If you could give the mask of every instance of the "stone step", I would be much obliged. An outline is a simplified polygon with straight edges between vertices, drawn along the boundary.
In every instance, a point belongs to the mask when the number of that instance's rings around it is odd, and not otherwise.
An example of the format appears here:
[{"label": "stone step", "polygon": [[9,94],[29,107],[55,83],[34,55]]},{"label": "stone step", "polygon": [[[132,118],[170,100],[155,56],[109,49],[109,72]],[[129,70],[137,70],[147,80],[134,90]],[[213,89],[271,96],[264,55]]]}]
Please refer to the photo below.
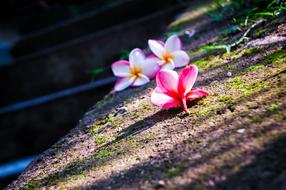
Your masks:
[{"label": "stone step", "polygon": [[30,99],[64,89],[90,82],[91,78],[88,72],[95,68],[101,68],[106,69],[102,76],[111,75],[110,66],[112,62],[118,59],[122,50],[127,49],[131,49],[136,47],[145,48],[148,39],[156,37],[167,29],[167,25],[185,5],[179,4],[163,10],[159,10],[147,16],[121,24],[113,26],[107,29],[84,36],[53,47],[45,49],[32,55],[30,55],[17,59],[14,63],[1,68],[0,71],[0,87],[1,95],[0,106],[2,106],[27,99]]},{"label": "stone step", "polygon": [[140,18],[144,16],[149,15],[171,6],[175,6],[175,4],[179,1],[175,0],[167,0],[163,1],[157,0],[153,0],[151,6],[149,1],[141,0],[122,0],[107,4],[106,6],[101,6],[80,16],[63,21],[38,31],[34,32],[22,37],[17,43],[12,52],[14,56],[19,57],[39,51],[45,48],[51,47],[65,42],[69,40],[90,34],[110,27],[121,23]]},{"label": "stone step", "polygon": [[56,99],[45,103],[22,109],[0,114],[0,146],[1,150],[0,159],[0,163],[4,163],[16,159],[32,155],[36,155],[54,143],[61,137],[69,131],[71,127],[69,127],[77,124],[79,118],[94,104],[112,89],[112,85],[108,84],[87,91]]}]

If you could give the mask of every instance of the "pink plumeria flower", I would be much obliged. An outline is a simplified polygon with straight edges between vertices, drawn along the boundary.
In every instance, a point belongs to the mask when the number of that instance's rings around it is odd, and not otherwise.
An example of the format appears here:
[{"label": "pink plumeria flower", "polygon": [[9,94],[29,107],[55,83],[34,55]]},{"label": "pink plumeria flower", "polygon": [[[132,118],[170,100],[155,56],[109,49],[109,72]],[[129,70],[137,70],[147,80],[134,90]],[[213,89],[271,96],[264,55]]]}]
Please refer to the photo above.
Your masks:
[{"label": "pink plumeria flower", "polygon": [[152,57],[148,57],[146,58],[142,50],[138,49],[133,49],[129,55],[129,61],[125,60],[121,60],[113,63],[112,66],[112,70],[114,75],[118,77],[119,77],[116,82],[114,89],[116,91],[121,91],[125,89],[130,86],[140,86],[145,84],[149,82],[151,80],[150,79],[154,78],[159,69],[159,67],[156,61],[156,58]]},{"label": "pink plumeria flower", "polygon": [[153,40],[149,40],[148,43],[151,50],[159,59],[158,60],[158,64],[160,65],[162,69],[168,69],[172,70],[175,68],[186,66],[189,62],[190,59],[187,53],[184,51],[182,49],[181,41],[177,35],[172,35],[167,39],[166,43],[159,41]]},{"label": "pink plumeria flower", "polygon": [[173,107],[181,106],[187,113],[187,106],[186,102],[189,101],[209,95],[207,94],[209,93],[203,90],[197,89],[191,90],[196,80],[198,72],[198,68],[194,65],[192,65],[184,69],[183,69],[179,75],[175,71],[163,69],[158,72],[156,78],[157,87],[155,89],[152,93],[151,98],[151,102],[156,105],[166,109]]}]

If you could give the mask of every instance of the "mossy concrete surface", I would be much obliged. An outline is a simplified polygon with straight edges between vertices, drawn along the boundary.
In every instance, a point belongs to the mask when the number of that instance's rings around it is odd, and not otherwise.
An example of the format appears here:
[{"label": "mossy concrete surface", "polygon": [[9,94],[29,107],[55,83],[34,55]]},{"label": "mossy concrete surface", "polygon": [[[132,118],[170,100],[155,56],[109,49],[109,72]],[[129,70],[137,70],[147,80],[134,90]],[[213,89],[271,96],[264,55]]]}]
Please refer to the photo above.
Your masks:
[{"label": "mossy concrete surface", "polygon": [[[185,114],[180,107],[164,111],[150,103],[150,95],[155,86],[154,81],[143,87],[129,89],[123,92],[108,95],[101,101],[91,108],[79,122],[78,126],[49,149],[40,155],[22,174],[19,178],[7,187],[7,189],[161,189],[280,189],[286,189],[286,147],[286,56],[285,41],[275,42],[249,48],[245,48],[247,43],[252,40],[259,40],[266,36],[283,36],[285,15],[277,17],[272,17],[253,30],[248,39],[235,48],[228,54],[220,51],[216,52],[199,51],[201,47],[213,42],[222,43],[233,40],[236,36],[231,35],[223,39],[219,37],[229,25],[231,21],[227,19],[222,22],[215,22],[206,15],[205,9],[198,7],[202,14],[191,14],[192,9],[188,9],[186,13],[180,16],[187,15],[187,19],[181,19],[183,24],[178,21],[173,23],[171,27],[179,27],[180,31],[192,29],[203,32],[197,33],[192,38],[185,34],[181,36],[186,50],[191,54],[191,64],[196,64],[199,68],[199,76],[194,88],[200,88],[208,91],[210,96],[189,104],[189,112]],[[163,37],[168,35],[168,31]]]}]

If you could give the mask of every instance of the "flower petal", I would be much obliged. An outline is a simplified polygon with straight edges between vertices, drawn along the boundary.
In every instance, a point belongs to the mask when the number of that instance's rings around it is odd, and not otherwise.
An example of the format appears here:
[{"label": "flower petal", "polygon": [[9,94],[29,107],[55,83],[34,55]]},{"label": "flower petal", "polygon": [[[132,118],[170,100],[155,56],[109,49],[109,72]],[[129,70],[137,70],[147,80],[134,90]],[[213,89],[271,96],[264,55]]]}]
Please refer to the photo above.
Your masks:
[{"label": "flower petal", "polygon": [[128,77],[124,77],[126,78],[118,78],[115,84],[114,90],[117,91],[121,91],[127,88],[128,87],[133,83],[135,79],[134,77],[130,78]]},{"label": "flower petal", "polygon": [[191,100],[192,100],[203,97],[208,96],[208,92],[205,91],[200,89],[194,89],[196,90],[191,90],[190,92],[186,94],[186,99],[190,101]]},{"label": "flower petal", "polygon": [[157,41],[155,40],[148,40],[148,43],[149,47],[154,54],[158,57],[161,58],[165,51],[165,49],[163,45]]},{"label": "flower petal", "polygon": [[145,55],[143,51],[141,49],[137,48],[135,49],[134,49],[130,52],[129,56],[129,60],[130,66],[136,65],[140,67],[142,66],[140,65],[144,62],[145,58]]},{"label": "flower petal", "polygon": [[159,66],[163,66],[165,63],[165,61],[159,59],[157,62]]},{"label": "flower petal", "polygon": [[159,70],[160,70],[160,66],[158,64],[159,59],[156,57],[145,58],[145,62],[146,63],[142,64],[142,69],[143,67],[142,73],[148,77],[149,79],[153,79],[156,75]]},{"label": "flower petal", "polygon": [[147,58],[156,58],[158,57],[153,54],[151,54],[146,57]]},{"label": "flower petal", "polygon": [[177,51],[176,51],[172,53],[174,57],[174,63],[176,68],[178,67],[182,67],[188,64],[190,60],[189,56],[188,55],[185,51],[179,50]]},{"label": "flower petal", "polygon": [[130,66],[128,61],[124,60],[119,60],[121,61],[114,62],[111,67],[112,69],[112,71],[115,76],[122,77],[126,77],[130,75],[129,70],[130,70]]},{"label": "flower petal", "polygon": [[145,84],[149,82],[150,81],[148,77],[142,74],[137,74],[141,77],[136,78],[133,84],[131,85],[134,86],[140,86]]},{"label": "flower petal", "polygon": [[166,42],[165,47],[169,52],[175,52],[173,51],[181,50],[181,41],[177,35],[173,35],[169,37]]},{"label": "flower petal", "polygon": [[179,75],[178,92],[180,96],[181,97],[185,96],[192,88],[197,78],[198,73],[198,69],[197,66],[193,65],[192,65],[188,67],[184,69],[183,69]]},{"label": "flower petal", "polygon": [[157,85],[161,90],[161,91],[167,95],[173,97],[175,100],[178,96],[177,90],[178,84],[178,75],[175,71],[163,69],[159,71],[156,77],[156,81]]},{"label": "flower petal", "polygon": [[162,67],[162,69],[173,70],[174,70],[175,66],[172,60],[171,62],[167,64],[163,64]]},{"label": "flower petal", "polygon": [[160,90],[161,89],[157,87],[152,93],[151,98],[151,102],[156,105],[166,109],[173,107],[176,107],[180,105],[180,102],[165,94]]},{"label": "flower petal", "polygon": [[165,43],[164,42],[160,40],[155,40],[164,47],[165,47]]}]

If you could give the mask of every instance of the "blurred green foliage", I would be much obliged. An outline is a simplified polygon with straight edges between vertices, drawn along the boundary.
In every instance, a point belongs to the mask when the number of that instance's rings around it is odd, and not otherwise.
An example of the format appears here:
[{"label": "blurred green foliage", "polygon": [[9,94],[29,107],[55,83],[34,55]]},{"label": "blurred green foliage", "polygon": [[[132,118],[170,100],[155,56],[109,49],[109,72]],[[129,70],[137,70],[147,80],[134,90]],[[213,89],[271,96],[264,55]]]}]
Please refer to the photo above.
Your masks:
[{"label": "blurred green foliage", "polygon": [[209,45],[202,47],[206,51],[211,51],[219,49],[225,49],[226,53],[230,53],[232,47],[235,47],[246,39],[247,39],[247,35],[251,29],[255,27],[260,21],[265,20],[269,17],[273,16],[277,16],[282,13],[286,11],[286,4],[284,0],[271,0],[273,1],[265,0],[215,0],[215,5],[218,11],[208,14],[214,21],[221,21],[227,17],[232,16],[233,25],[224,31],[221,37],[226,37],[236,32],[240,32],[244,29],[245,31],[241,37],[231,44],[227,44]]}]

